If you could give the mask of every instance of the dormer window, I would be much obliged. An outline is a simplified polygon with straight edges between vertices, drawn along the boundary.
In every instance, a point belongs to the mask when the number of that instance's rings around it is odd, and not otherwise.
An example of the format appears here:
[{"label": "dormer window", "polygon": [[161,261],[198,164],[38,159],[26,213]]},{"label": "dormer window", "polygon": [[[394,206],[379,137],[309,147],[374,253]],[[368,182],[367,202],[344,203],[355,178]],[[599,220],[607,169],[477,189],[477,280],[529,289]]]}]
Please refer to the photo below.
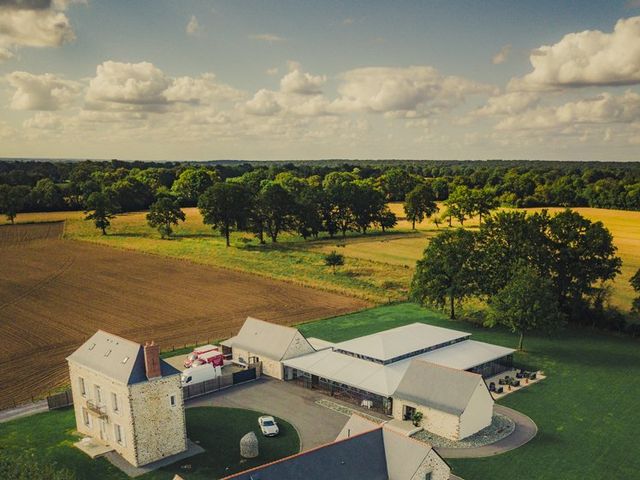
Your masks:
[{"label": "dormer window", "polygon": [[94,349],[96,345],[97,344],[93,343],[88,347],[88,351],[89,349],[90,351]]},{"label": "dormer window", "polygon": [[123,364],[127,364],[126,363],[129,359],[129,357],[127,356],[125,357],[124,357],[121,363]]},{"label": "dormer window", "polygon": [[110,349],[106,351],[104,355],[104,357],[108,357],[110,354],[112,350]]}]

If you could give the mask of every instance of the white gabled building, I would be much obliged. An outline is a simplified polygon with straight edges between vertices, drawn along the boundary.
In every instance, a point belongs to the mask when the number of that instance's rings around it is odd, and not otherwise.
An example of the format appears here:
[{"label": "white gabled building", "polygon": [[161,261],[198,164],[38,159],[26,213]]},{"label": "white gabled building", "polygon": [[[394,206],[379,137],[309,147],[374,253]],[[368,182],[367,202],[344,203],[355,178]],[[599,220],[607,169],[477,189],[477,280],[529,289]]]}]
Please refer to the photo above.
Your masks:
[{"label": "white gabled building", "polygon": [[284,379],[284,370],[283,361],[311,353],[315,351],[306,339],[297,329],[260,320],[252,317],[248,317],[237,335],[221,343],[225,349],[231,349],[233,362],[245,365],[262,362],[262,374],[270,376],[281,380]]},{"label": "white gabled building", "polygon": [[153,343],[142,345],[100,330],[67,358],[74,404],[77,429],[80,433],[112,448],[131,464],[137,467],[183,452],[187,449],[186,426],[180,372],[162,360],[159,355],[159,346]]},{"label": "white gabled building", "polygon": [[455,441],[468,437],[490,425],[492,420],[494,401],[481,375],[465,371],[442,366],[422,360],[412,360],[393,396],[393,417],[404,420],[411,420],[416,411],[423,414],[421,425],[425,430]]}]

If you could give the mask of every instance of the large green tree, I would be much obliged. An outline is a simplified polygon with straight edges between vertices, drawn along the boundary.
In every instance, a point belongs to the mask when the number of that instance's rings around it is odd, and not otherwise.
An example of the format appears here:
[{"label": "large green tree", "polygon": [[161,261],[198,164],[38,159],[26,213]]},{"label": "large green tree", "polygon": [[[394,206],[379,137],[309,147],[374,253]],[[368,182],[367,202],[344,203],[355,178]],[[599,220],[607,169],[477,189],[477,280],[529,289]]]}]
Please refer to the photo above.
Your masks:
[{"label": "large green tree", "polygon": [[[630,284],[636,293],[640,293],[640,269],[635,273],[630,280]],[[640,313],[640,296],[633,300],[632,306],[632,310],[637,313]]]},{"label": "large green tree", "polygon": [[157,228],[163,239],[170,237],[173,231],[171,225],[178,225],[179,222],[185,220],[185,215],[180,207],[178,199],[168,195],[162,195],[150,206],[150,210],[146,217],[149,225],[153,228]]},{"label": "large green tree", "polygon": [[430,184],[419,184],[405,196],[404,209],[407,219],[412,222],[412,229],[415,229],[415,224],[423,221],[425,217],[429,218],[438,211],[435,194]]},{"label": "large green tree", "polygon": [[534,330],[547,331],[560,326],[561,320],[557,298],[552,281],[543,277],[531,266],[522,263],[517,265],[510,279],[506,284],[496,295],[492,297],[489,304],[490,308],[485,322],[487,326],[503,325],[519,335],[518,350],[522,350],[524,338],[526,333]]},{"label": "large green tree", "polygon": [[198,207],[202,215],[204,223],[218,229],[225,238],[227,247],[230,247],[230,234],[233,229],[242,229],[246,226],[249,216],[249,210],[251,201],[250,194],[242,184],[229,182],[218,182],[209,187],[200,197],[198,203]]},{"label": "large green tree", "polygon": [[476,246],[476,235],[471,231],[460,229],[443,231],[433,238],[425,250],[422,259],[418,260],[415,273],[411,285],[411,297],[423,304],[432,304],[442,308],[449,304],[449,315],[451,319],[455,319],[455,304],[476,293],[476,286],[475,267],[473,263],[474,253]]},{"label": "large green tree", "polygon": [[281,185],[274,181],[265,181],[256,199],[256,205],[259,210],[262,223],[265,231],[274,243],[277,242],[279,234],[293,227],[294,223],[294,200],[292,195]]},{"label": "large green tree", "polygon": [[28,187],[22,185],[12,186],[4,184],[0,186],[0,213],[5,215],[9,221],[13,224],[17,215],[22,209],[30,192]]},{"label": "large green tree", "polygon": [[106,229],[110,226],[111,222],[110,221],[115,217],[115,213],[118,209],[112,198],[107,192],[101,191],[91,193],[86,200],[85,209],[85,220],[92,220],[96,228],[100,229],[103,235],[107,234]]},{"label": "large green tree", "polygon": [[180,199],[185,206],[195,206],[199,200],[200,195],[215,183],[220,180],[216,172],[200,167],[191,167],[184,170],[175,181],[172,186],[172,190]]}]

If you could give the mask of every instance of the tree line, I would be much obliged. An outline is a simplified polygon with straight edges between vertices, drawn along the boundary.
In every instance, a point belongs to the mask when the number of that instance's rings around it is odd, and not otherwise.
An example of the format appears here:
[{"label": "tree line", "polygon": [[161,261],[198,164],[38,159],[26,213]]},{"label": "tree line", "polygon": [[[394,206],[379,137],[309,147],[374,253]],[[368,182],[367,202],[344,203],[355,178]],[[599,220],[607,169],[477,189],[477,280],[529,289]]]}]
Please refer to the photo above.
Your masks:
[{"label": "tree line", "polygon": [[[317,177],[322,181],[332,173],[349,173],[375,184],[387,201],[404,201],[409,193],[422,183],[429,182],[435,201],[445,201],[452,195],[465,189],[490,196],[491,201],[500,205],[518,207],[578,207],[583,206],[640,210],[640,163],[488,161],[348,161],[280,162],[214,162],[198,164],[189,163],[131,162],[113,160],[101,162],[95,161],[71,162],[0,161],[0,211],[12,217],[21,212],[83,209],[91,193],[108,190],[122,212],[148,209],[157,199],[160,189],[167,189],[178,195],[182,206],[195,206],[200,195],[216,180],[239,178],[248,172],[273,181],[282,172],[306,179]],[[452,210],[445,221],[464,215],[462,210]]]}]

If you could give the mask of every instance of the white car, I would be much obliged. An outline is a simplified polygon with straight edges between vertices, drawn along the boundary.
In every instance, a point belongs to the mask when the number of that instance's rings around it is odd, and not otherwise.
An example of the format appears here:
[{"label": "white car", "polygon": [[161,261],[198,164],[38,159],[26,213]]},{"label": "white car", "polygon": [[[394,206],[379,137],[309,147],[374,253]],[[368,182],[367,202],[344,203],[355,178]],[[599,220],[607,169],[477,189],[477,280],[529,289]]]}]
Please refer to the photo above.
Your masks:
[{"label": "white car", "polygon": [[279,428],[273,416],[261,416],[258,420],[259,425],[264,436],[270,437],[278,435],[279,431]]}]

